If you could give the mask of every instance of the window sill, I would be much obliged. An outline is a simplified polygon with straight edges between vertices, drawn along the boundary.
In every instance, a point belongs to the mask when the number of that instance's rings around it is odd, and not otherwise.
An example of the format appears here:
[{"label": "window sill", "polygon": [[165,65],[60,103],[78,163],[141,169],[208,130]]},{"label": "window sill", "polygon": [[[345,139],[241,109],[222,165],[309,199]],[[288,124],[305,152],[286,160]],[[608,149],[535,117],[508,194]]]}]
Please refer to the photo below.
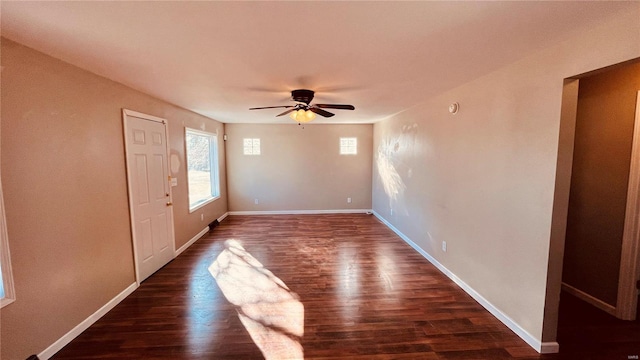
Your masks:
[{"label": "window sill", "polygon": [[15,300],[14,298],[4,298],[0,300],[0,308],[4,308],[6,306],[16,301]]},{"label": "window sill", "polygon": [[205,201],[201,203],[200,203],[194,207],[189,209],[189,213],[192,213],[198,210],[220,198],[219,194],[218,196],[210,198]]}]

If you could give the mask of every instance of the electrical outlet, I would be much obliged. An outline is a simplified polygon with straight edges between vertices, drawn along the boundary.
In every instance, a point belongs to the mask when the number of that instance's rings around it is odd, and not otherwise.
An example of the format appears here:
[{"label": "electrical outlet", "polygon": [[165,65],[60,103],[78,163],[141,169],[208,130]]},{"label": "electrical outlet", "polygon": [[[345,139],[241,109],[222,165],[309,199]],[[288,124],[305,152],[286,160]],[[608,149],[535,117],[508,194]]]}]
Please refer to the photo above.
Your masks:
[{"label": "electrical outlet", "polygon": [[352,198],[350,197],[347,198],[347,203],[352,203]]},{"label": "electrical outlet", "polygon": [[257,204],[255,205],[259,204],[259,199],[257,198],[254,199],[254,204]]},{"label": "electrical outlet", "polygon": [[204,219],[204,214],[201,214],[201,221],[205,220]]},{"label": "electrical outlet", "polygon": [[391,208],[390,211],[390,215],[393,216],[394,210],[393,212],[393,208]]},{"label": "electrical outlet", "polygon": [[442,251],[445,252],[447,251],[447,245],[446,241],[442,241]]}]

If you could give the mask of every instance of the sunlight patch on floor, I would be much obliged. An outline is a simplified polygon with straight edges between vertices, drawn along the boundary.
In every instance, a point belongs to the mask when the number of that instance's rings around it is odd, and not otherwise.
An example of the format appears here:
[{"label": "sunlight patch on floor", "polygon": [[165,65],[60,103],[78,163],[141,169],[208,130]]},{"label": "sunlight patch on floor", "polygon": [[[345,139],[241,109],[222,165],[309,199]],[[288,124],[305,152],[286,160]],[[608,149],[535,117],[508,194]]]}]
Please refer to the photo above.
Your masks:
[{"label": "sunlight patch on floor", "polygon": [[292,292],[281,279],[277,277],[244,249],[240,242],[236,240],[226,240],[225,248],[211,265],[209,271],[222,291],[226,299],[237,307],[239,319],[248,331],[252,339],[261,350],[266,359],[304,359],[303,351],[300,340],[304,333],[304,307],[300,301],[298,295]]}]

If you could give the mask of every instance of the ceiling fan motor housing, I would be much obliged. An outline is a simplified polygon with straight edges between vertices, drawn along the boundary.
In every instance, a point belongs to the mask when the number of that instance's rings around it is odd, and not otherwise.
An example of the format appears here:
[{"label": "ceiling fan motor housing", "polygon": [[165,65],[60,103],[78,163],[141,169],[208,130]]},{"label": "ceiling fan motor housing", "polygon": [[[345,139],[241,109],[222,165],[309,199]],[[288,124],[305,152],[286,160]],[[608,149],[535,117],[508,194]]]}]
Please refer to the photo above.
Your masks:
[{"label": "ceiling fan motor housing", "polygon": [[302,89],[297,89],[299,90],[294,90],[291,92],[292,96],[292,99],[297,102],[301,102],[306,104],[309,105],[309,104],[312,100],[314,96],[314,91],[310,90]]},{"label": "ceiling fan motor housing", "polygon": [[250,110],[271,109],[278,108],[289,109],[275,116],[277,117],[292,113],[295,111],[297,112],[302,110],[312,116],[308,122],[312,120],[313,114],[317,114],[324,117],[331,117],[336,115],[324,109],[354,110],[356,108],[352,105],[340,104],[320,104],[310,105],[310,104],[314,97],[315,92],[307,89],[291,90],[291,99],[298,103],[294,105],[285,105],[262,107],[256,107],[248,109]]}]

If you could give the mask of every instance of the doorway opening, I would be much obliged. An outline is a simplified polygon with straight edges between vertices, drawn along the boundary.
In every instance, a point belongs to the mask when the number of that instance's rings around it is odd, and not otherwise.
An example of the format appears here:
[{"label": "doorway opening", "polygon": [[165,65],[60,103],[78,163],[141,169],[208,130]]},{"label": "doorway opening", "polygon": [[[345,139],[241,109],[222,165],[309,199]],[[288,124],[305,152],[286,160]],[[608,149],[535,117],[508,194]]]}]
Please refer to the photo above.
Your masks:
[{"label": "doorway opening", "polygon": [[[635,319],[638,307],[638,293],[637,284],[640,274],[640,58],[567,79],[564,84],[551,240],[543,341],[559,341],[561,347],[579,339],[576,332],[575,321],[608,319],[588,325],[591,329],[601,325],[626,324],[632,327],[640,325]],[[602,341],[617,331],[610,329],[602,333]],[[582,338],[581,346],[597,343],[592,339]],[[569,338],[563,335],[563,330],[573,334]]]}]

